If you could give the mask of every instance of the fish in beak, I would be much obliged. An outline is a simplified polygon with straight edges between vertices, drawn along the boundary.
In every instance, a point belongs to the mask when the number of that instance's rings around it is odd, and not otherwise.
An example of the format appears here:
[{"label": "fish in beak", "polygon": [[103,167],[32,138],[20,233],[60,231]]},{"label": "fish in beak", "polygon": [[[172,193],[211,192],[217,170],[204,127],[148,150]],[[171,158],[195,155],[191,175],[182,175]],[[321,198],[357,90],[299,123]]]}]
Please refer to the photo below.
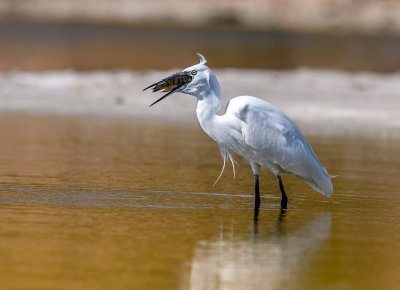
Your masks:
[{"label": "fish in beak", "polygon": [[151,104],[150,107],[172,94],[181,90],[183,86],[192,81],[192,76],[187,72],[182,71],[184,72],[179,72],[172,75],[143,89],[143,91],[144,91],[150,88],[153,88],[153,92],[156,92],[162,90],[162,92],[169,92]]}]

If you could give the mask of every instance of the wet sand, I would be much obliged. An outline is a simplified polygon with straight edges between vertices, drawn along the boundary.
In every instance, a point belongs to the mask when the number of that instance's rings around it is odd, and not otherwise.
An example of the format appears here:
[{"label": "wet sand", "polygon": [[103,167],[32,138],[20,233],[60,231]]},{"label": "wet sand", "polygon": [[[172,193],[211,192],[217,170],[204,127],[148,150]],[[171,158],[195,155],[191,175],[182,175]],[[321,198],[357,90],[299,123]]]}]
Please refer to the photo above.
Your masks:
[{"label": "wet sand", "polygon": [[228,167],[217,186],[211,187],[223,165],[217,147],[196,125],[93,117],[66,117],[4,115],[0,117],[0,211],[2,217],[0,221],[0,278],[4,288],[33,289],[283,289],[396,289],[399,284],[400,235],[399,220],[400,185],[398,175],[400,146],[396,139],[382,140],[309,136],[310,143],[323,163],[334,176],[334,196],[326,198],[313,191],[302,181],[289,177],[283,178],[289,198],[289,208],[286,214],[281,214],[279,208],[280,193],[274,177],[266,172],[261,177],[262,204],[256,225],[253,220],[253,187],[251,170],[239,157],[236,180]]},{"label": "wet sand", "polygon": [[[324,70],[302,69],[283,71],[232,69],[216,69],[215,72],[220,82],[223,97],[222,114],[229,99],[239,95],[252,95],[266,100],[282,110],[300,126],[306,134],[329,136],[342,136],[377,138],[400,138],[400,120],[398,111],[400,83],[400,74],[354,73]],[[143,72],[121,71],[103,71],[91,72],[59,71],[38,73],[18,72],[0,73],[0,112],[4,113],[19,114],[109,117],[114,118],[129,118],[191,124],[198,124],[195,113],[196,103],[195,98],[184,94],[175,94],[153,107],[147,107],[161,95],[142,91],[143,88],[179,70],[177,69],[166,71],[147,71]],[[193,55],[191,63],[183,64],[180,70],[198,61],[197,56]],[[208,65],[213,68],[211,60]]]}]

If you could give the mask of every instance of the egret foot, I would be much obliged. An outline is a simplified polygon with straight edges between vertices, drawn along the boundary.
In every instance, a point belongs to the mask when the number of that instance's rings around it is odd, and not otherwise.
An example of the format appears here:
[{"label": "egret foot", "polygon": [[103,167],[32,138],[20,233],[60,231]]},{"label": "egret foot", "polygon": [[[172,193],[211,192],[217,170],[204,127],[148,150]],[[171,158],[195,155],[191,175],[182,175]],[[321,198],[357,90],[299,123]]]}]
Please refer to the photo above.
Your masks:
[{"label": "egret foot", "polygon": [[279,185],[281,192],[282,196],[281,203],[281,208],[282,210],[286,210],[287,208],[288,199],[284,189],[282,181],[280,175],[277,175],[277,180],[278,178]]}]

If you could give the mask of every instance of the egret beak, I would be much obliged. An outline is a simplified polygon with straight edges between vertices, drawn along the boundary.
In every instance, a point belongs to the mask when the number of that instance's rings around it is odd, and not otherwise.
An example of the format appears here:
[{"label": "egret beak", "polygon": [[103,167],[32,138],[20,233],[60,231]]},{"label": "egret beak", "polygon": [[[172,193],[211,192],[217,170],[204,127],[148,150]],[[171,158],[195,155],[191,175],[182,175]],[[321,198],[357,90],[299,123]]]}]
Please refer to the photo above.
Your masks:
[{"label": "egret beak", "polygon": [[188,72],[184,72],[179,72],[172,75],[143,89],[143,91],[144,91],[150,88],[153,88],[153,92],[157,92],[158,91],[163,90],[163,92],[169,92],[151,104],[150,107],[172,94],[179,91],[188,83],[192,81],[192,78]]}]

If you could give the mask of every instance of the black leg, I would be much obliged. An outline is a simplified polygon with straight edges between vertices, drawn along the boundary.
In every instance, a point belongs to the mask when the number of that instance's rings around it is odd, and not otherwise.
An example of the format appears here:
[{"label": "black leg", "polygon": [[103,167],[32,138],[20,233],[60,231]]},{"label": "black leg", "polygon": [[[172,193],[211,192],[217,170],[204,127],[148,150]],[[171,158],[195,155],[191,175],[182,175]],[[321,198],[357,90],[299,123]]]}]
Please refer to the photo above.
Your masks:
[{"label": "black leg", "polygon": [[256,208],[260,206],[261,202],[260,198],[259,185],[259,175],[254,175],[255,192],[255,206]]},{"label": "black leg", "polygon": [[287,207],[288,199],[284,189],[282,181],[280,175],[277,175],[277,177],[279,184],[280,189],[282,194],[281,205],[281,209],[287,209]]},{"label": "black leg", "polygon": [[259,209],[259,205],[255,205],[254,209],[253,226],[253,233],[256,234],[258,233],[258,221]]},{"label": "black leg", "polygon": [[283,227],[286,215],[286,210],[281,208],[280,213],[278,217],[277,223],[276,226],[276,233],[280,236],[286,235],[285,234],[285,228]]}]

